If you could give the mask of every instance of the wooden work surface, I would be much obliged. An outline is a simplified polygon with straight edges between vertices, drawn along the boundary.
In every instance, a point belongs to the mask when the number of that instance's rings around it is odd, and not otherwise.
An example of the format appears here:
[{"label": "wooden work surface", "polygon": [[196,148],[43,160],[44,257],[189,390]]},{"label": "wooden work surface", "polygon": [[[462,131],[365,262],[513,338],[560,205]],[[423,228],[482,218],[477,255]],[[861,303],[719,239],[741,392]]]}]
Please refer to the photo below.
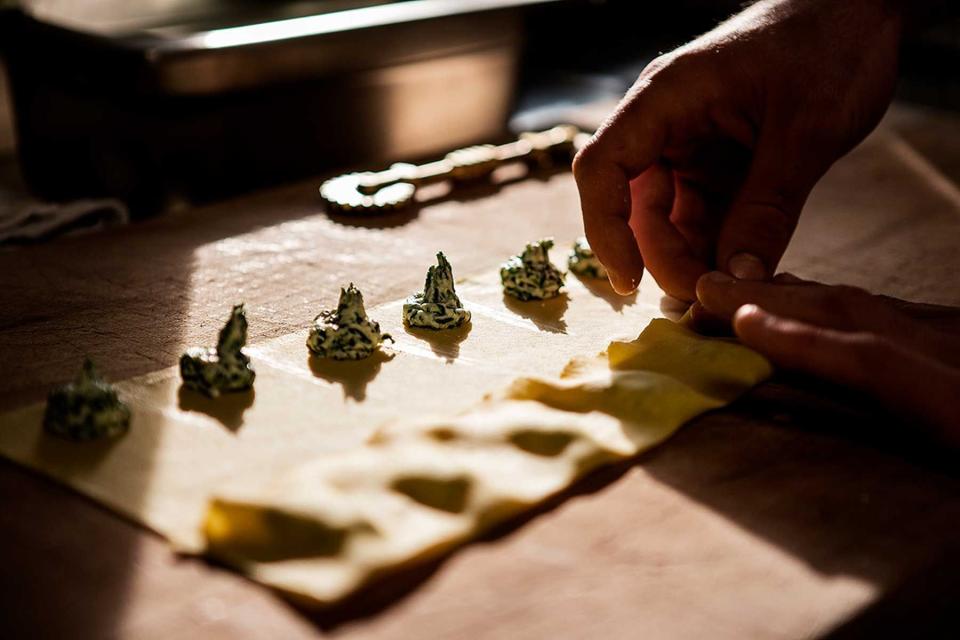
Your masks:
[{"label": "wooden work surface", "polygon": [[[350,638],[539,638],[543,637],[798,638],[897,631],[917,635],[958,597],[960,490],[953,459],[917,444],[908,425],[893,425],[836,390],[780,379],[764,386],[730,409],[698,420],[665,445],[634,463],[593,476],[563,499],[432,566],[387,582],[339,610],[309,617],[254,583],[201,561],[175,558],[162,540],[56,485],[4,462],[0,467],[0,637],[303,638],[327,634]],[[424,267],[440,247],[452,258],[459,277],[491,268],[532,237],[575,235],[580,227],[575,188],[569,174],[556,174],[437,202],[366,226],[325,216],[310,182],[99,234],[0,254],[0,410],[40,399],[89,353],[113,380],[173,365],[185,346],[209,343],[230,303],[243,298],[252,312],[251,341],[257,342],[301,328],[321,309],[334,306],[338,285],[352,279],[362,287],[371,305],[402,297],[420,286]],[[784,266],[805,277],[862,285],[882,293],[928,302],[960,305],[960,189],[960,119],[899,107],[872,139],[836,166],[815,192]]]}]

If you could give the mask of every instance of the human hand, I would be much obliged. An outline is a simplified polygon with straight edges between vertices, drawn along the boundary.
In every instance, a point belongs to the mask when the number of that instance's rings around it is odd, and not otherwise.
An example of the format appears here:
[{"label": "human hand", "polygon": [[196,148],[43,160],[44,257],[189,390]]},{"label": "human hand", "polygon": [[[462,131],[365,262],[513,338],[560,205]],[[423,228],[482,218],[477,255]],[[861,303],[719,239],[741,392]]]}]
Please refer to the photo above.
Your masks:
[{"label": "human hand", "polygon": [[715,271],[699,279],[696,289],[699,304],[694,306],[694,322],[705,312],[711,316],[732,320],[733,329],[744,343],[767,356],[779,367],[809,374],[870,394],[880,403],[902,415],[917,418],[935,429],[938,437],[960,447],[960,309],[912,304],[845,286],[830,286],[801,280],[788,274],[778,275],[772,283],[737,280]]},{"label": "human hand", "polygon": [[574,160],[586,234],[618,293],[627,294],[637,287],[645,265],[666,293],[691,302],[698,277],[714,268],[748,279],[764,279],[773,274],[791,236],[810,190],[836,159],[851,149],[876,125],[892,98],[902,20],[888,0],[763,0],[711,32],[650,63],[614,113]]}]

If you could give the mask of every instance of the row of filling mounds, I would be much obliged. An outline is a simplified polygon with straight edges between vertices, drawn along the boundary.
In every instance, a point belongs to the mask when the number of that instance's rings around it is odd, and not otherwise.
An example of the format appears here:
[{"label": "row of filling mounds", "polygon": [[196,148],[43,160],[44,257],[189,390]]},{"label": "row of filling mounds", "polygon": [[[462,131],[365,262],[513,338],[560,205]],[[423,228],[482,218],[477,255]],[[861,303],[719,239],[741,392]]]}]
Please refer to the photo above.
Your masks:
[{"label": "row of filling mounds", "polygon": [[[75,381],[53,390],[49,395],[43,422],[45,431],[69,440],[81,442],[122,436],[129,428],[131,410],[119,397],[116,389],[100,376],[90,359],[85,359],[80,373]],[[245,391],[253,387],[256,372],[243,348],[246,342],[248,325],[243,303],[233,307],[229,320],[220,332],[216,347],[192,348],[182,355],[179,363],[183,386],[214,399],[225,393]],[[341,291],[336,309],[323,312],[314,319],[305,344],[313,357],[338,360],[360,360],[370,356],[393,337],[382,332],[378,323],[367,317],[361,293],[352,283]],[[402,308],[404,324],[410,327],[437,330],[453,329],[471,321],[471,313],[464,306],[456,293],[452,267],[441,251],[437,256],[438,264],[429,268],[423,290],[407,299]],[[522,301],[541,300],[558,296],[564,283],[564,273],[550,262],[548,252],[554,246],[551,239],[527,244],[521,253],[512,257],[500,267],[500,276],[504,293]],[[571,272],[586,278],[604,278],[607,274],[585,239],[581,238],[574,243],[567,262]]]}]

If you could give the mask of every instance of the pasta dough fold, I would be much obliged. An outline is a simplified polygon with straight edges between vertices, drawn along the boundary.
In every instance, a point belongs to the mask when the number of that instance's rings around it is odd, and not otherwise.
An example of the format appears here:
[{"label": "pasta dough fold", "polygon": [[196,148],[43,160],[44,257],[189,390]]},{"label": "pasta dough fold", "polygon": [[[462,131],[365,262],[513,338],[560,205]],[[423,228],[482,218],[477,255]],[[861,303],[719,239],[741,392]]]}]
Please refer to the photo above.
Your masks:
[{"label": "pasta dough fold", "polygon": [[771,375],[771,365],[760,355],[732,341],[704,338],[669,320],[654,319],[636,341],[611,343],[604,355],[573,360],[558,379],[526,378],[515,381],[507,391],[452,419],[395,424],[377,432],[367,447],[305,463],[266,487],[220,494],[212,501],[203,526],[209,552],[263,582],[308,601],[325,604],[341,599],[377,575],[439,554],[566,489],[580,477],[602,464],[627,458],[662,442],[693,417],[726,404]]}]

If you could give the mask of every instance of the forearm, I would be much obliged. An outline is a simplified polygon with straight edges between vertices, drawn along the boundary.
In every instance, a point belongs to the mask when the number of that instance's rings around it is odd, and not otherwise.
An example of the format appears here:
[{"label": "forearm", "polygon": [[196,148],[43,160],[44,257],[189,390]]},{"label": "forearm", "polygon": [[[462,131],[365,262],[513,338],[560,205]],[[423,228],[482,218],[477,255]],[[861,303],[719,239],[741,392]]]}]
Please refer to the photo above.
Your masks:
[{"label": "forearm", "polygon": [[752,4],[750,8],[759,8],[765,5],[768,9],[776,7],[788,12],[795,10],[805,10],[814,5],[830,6],[843,5],[854,12],[858,11],[857,5],[862,9],[877,8],[888,11],[901,17],[906,27],[911,30],[921,28],[943,17],[960,16],[960,4],[954,0],[758,0]]}]

